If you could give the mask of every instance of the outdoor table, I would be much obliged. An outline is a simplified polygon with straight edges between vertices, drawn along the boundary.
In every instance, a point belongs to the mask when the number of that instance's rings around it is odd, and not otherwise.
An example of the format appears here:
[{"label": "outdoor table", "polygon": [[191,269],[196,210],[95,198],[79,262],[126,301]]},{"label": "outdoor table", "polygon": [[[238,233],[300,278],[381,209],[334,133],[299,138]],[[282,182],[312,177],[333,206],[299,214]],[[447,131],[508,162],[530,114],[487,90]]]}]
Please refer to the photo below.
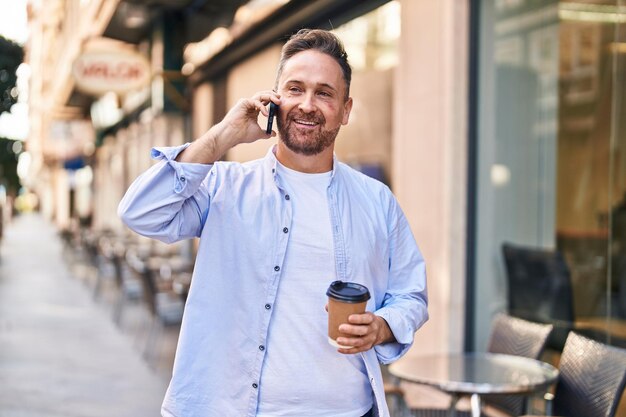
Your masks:
[{"label": "outdoor table", "polygon": [[474,353],[456,353],[440,354],[412,357],[404,357],[389,367],[389,372],[394,376],[402,380],[434,387],[450,395],[451,399],[448,416],[456,417],[456,403],[461,396],[470,396],[471,412],[472,417],[480,417],[481,403],[481,395],[490,394],[508,394],[529,395],[546,389],[555,382],[558,376],[558,370],[551,365],[534,359],[511,355],[473,352]]}]

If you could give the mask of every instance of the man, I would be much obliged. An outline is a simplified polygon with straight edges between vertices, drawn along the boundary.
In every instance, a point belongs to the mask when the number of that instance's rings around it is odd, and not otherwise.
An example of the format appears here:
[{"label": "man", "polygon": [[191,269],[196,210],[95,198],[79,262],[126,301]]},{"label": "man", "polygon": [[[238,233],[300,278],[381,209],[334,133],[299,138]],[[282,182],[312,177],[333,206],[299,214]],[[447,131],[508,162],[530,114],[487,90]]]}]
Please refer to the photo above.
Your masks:
[{"label": "man", "polygon": [[[154,148],[153,156],[162,160],[134,181],[118,208],[123,221],[136,232],[168,242],[200,236],[193,279],[186,305],[171,382],[161,410],[165,417],[301,416],[336,417],[388,416],[379,362],[390,363],[405,353],[412,344],[415,331],[427,320],[427,301],[424,263],[402,211],[386,186],[355,171],[333,158],[334,140],[341,126],[347,124],[352,104],[349,94],[351,71],[344,48],[334,34],[321,30],[300,30],[283,47],[275,88],[239,101],[220,122],[193,143],[174,148]],[[327,338],[326,288],[334,280],[354,281],[368,286],[371,296],[365,314],[354,314],[339,330],[351,336],[337,339],[338,344],[352,348],[333,348]],[[277,120],[279,142],[262,159],[242,164],[217,160],[234,145],[270,138],[257,122],[259,112],[267,116],[269,102],[279,105]]]}]

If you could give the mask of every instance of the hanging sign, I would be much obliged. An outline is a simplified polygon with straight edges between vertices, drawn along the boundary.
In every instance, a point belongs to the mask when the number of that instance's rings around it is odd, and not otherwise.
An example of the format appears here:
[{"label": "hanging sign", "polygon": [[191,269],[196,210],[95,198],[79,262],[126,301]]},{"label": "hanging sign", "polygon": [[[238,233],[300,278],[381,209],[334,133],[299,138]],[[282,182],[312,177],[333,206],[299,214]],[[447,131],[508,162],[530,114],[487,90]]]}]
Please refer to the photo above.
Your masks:
[{"label": "hanging sign", "polygon": [[72,71],[77,88],[85,93],[96,96],[100,96],[108,92],[114,92],[121,95],[146,86],[150,81],[150,64],[141,54],[129,51],[110,51],[94,50],[85,52],[76,59],[73,65]]}]

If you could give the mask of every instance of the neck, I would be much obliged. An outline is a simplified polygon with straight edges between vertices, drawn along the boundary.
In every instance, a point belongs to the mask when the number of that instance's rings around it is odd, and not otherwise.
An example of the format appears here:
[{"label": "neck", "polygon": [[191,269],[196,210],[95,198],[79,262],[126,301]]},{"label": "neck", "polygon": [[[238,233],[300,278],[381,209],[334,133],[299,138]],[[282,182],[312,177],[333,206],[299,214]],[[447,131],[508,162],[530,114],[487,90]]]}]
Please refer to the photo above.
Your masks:
[{"label": "neck", "polygon": [[333,167],[333,156],[334,146],[330,146],[319,154],[315,155],[304,155],[296,153],[289,149],[283,142],[279,140],[277,145],[276,154],[275,154],[278,161],[284,166],[293,170],[305,173],[321,173],[331,171]]}]

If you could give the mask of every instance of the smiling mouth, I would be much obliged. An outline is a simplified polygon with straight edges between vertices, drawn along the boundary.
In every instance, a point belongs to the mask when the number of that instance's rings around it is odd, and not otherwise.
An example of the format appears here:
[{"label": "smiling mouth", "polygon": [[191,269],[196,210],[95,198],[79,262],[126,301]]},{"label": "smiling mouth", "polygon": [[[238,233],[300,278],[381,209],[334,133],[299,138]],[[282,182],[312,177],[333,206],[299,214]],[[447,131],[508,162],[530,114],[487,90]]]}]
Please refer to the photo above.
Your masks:
[{"label": "smiling mouth", "polygon": [[309,128],[317,126],[318,124],[317,122],[304,120],[300,119],[294,119],[295,124],[301,127]]}]

